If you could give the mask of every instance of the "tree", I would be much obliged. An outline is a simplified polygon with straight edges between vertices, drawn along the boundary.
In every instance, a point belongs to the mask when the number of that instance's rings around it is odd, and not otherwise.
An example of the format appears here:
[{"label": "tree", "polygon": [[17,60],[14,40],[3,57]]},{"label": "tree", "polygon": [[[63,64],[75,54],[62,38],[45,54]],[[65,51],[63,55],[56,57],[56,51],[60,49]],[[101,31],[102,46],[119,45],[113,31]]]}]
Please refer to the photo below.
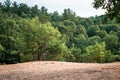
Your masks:
[{"label": "tree", "polygon": [[118,36],[111,34],[112,35],[109,34],[104,37],[105,44],[106,42],[106,47],[107,49],[112,51],[114,54],[119,52],[117,52],[119,49],[119,45],[118,47],[119,43],[119,39]]},{"label": "tree", "polygon": [[17,3],[18,2],[13,2],[11,8],[11,13],[14,14],[18,14],[18,13],[19,8],[18,10],[19,6]]},{"label": "tree", "polygon": [[96,43],[100,43],[101,39],[99,36],[93,36],[89,38],[87,42],[88,42],[89,45],[95,45]]},{"label": "tree", "polygon": [[78,25],[76,29],[75,36],[82,34],[87,38],[88,38],[87,31],[85,28],[86,27],[82,25]]},{"label": "tree", "polygon": [[118,0],[94,0],[93,5],[94,3],[93,7],[97,8],[95,9],[100,8],[108,10],[107,11],[107,15],[111,18],[113,19],[115,16],[118,20],[119,22],[120,16],[120,12],[119,14],[120,8],[120,1]]},{"label": "tree", "polygon": [[86,62],[99,62],[100,63],[109,62],[113,61],[113,54],[112,56],[111,51],[105,49],[105,43],[103,42],[101,43],[96,43],[95,45],[89,46],[86,48],[86,52],[83,56],[83,61]]},{"label": "tree", "polygon": [[32,7],[31,8],[31,16],[34,17],[39,15],[40,11],[41,10],[39,10],[37,5],[36,5]]},{"label": "tree", "polygon": [[5,2],[4,0],[3,11],[8,13],[11,14],[11,6],[12,2],[10,0],[6,0]]},{"label": "tree", "polygon": [[94,36],[95,36],[98,31],[100,31],[100,28],[97,26],[94,25],[89,27],[88,28],[87,32],[89,37]]},{"label": "tree", "polygon": [[116,32],[120,30],[120,26],[117,24],[103,24],[105,25],[100,25],[100,29],[105,30],[108,34],[111,30],[112,31]]},{"label": "tree", "polygon": [[51,41],[51,45],[50,43],[47,49],[47,54],[45,55],[46,57],[45,56],[46,60],[54,60],[57,61],[55,60],[59,61],[57,60],[62,61],[68,61],[68,58],[73,55],[71,53],[70,51],[66,45],[64,44],[66,43],[61,40],[56,40],[52,42]]},{"label": "tree", "polygon": [[56,22],[60,20],[59,15],[57,11],[54,12],[54,13],[50,15],[50,21],[52,22]]},{"label": "tree", "polygon": [[82,56],[81,49],[76,47],[73,45],[71,48],[71,54],[72,54],[69,60],[69,61],[80,62],[82,61]]},{"label": "tree", "polygon": [[75,12],[74,12],[68,8],[69,9],[64,9],[64,11],[62,15],[63,15],[63,20],[69,20],[73,21],[74,20],[76,15]]},{"label": "tree", "polygon": [[101,30],[97,32],[97,34],[102,40],[107,34],[106,30]]},{"label": "tree", "polygon": [[19,36],[18,30],[19,32],[19,28],[18,25],[15,20],[14,20],[9,17],[5,15],[7,14],[3,15],[5,14],[1,15],[0,16],[0,24],[1,22],[0,27],[0,49],[1,47],[0,54],[0,60],[1,62],[0,63],[6,63],[7,64],[20,62],[20,56],[19,51],[17,46],[16,48],[17,43],[16,45],[18,34]]},{"label": "tree", "polygon": [[11,5],[11,1],[10,0],[6,0],[5,2],[4,0],[4,5],[9,8]]},{"label": "tree", "polygon": [[24,3],[20,3],[22,4],[19,4],[18,13],[19,16],[25,18],[29,16],[30,14],[30,7],[28,7],[28,5]]},{"label": "tree", "polygon": [[9,51],[14,50],[16,49],[15,44],[16,46],[16,39],[18,34],[18,30],[19,28],[15,21],[16,20],[13,20],[9,18],[6,17],[8,16],[4,17],[6,15],[2,15],[0,19],[1,24],[0,25],[0,43],[4,48],[6,50],[11,50]]},{"label": "tree", "polygon": [[93,22],[91,18],[87,19],[89,18],[83,18],[80,20],[80,24],[85,26],[86,30],[89,26],[92,26]]},{"label": "tree", "polygon": [[[24,48],[21,49],[23,49],[23,53],[27,54],[31,54],[37,56],[36,59],[38,60],[42,60],[46,59],[48,55],[51,56],[49,55],[50,53],[52,57],[53,54],[55,59],[55,57],[58,57],[54,55],[58,55],[60,56],[61,54],[61,57],[65,57],[62,55],[67,54],[63,51],[67,48],[65,44],[64,46],[65,43],[60,41],[61,37],[61,35],[59,31],[53,27],[52,27],[50,23],[43,24],[42,25],[39,21],[38,17],[35,18],[31,20],[32,19],[23,19],[22,22],[21,28],[23,24],[24,25],[25,25],[21,34],[24,35],[20,38],[24,37],[23,40]],[[52,51],[52,53],[50,49],[54,50]],[[20,22],[19,24],[21,24]]]},{"label": "tree", "polygon": [[77,35],[76,38],[75,36],[73,41],[76,47],[81,49],[84,50],[84,49],[87,45],[86,42],[87,40],[85,39],[87,39],[84,34],[81,34]]},{"label": "tree", "polygon": [[47,8],[46,9],[43,5],[41,8],[41,14],[42,14],[46,16],[48,15]]}]

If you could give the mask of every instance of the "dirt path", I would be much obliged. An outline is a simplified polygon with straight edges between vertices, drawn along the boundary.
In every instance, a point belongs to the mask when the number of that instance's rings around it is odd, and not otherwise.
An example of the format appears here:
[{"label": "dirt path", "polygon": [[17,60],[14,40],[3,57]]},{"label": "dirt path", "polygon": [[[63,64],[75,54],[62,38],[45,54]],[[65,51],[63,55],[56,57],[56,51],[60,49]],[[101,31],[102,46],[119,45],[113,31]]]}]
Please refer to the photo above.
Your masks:
[{"label": "dirt path", "polygon": [[31,62],[19,64],[9,65],[1,65],[0,68],[0,80],[120,80],[120,63],[99,64],[95,63],[75,63],[65,62],[61,62],[49,61],[41,62],[37,61],[39,62]]}]

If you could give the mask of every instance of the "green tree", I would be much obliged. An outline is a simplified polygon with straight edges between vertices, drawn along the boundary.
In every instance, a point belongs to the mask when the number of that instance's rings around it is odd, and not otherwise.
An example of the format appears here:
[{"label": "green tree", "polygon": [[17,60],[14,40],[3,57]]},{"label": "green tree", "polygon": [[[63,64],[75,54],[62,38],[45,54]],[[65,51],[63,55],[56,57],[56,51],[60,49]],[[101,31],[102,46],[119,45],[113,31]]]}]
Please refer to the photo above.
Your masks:
[{"label": "green tree", "polygon": [[80,23],[79,21],[80,24],[85,26],[86,29],[90,26],[94,25],[93,24],[93,20],[90,18],[81,18]]},{"label": "green tree", "polygon": [[11,14],[11,6],[12,2],[10,0],[6,0],[5,2],[4,0],[4,4],[3,7],[4,5],[3,10],[4,11],[8,13]]},{"label": "green tree", "polygon": [[0,44],[3,46],[5,50],[15,50],[16,49],[15,44],[16,46],[16,41],[18,33],[19,28],[15,21],[15,20],[8,18],[6,17],[8,16],[2,15],[0,19],[0,24],[1,22],[0,27]]},{"label": "green tree", "polygon": [[16,48],[17,43],[16,45],[18,34],[19,36],[19,27],[15,20],[14,19],[10,19],[12,18],[7,16],[9,15],[3,14],[4,15],[0,15],[0,24],[1,22],[0,27],[0,42],[1,48],[0,55],[1,61],[0,59],[1,63],[6,63],[6,64],[10,63],[8,64],[13,63],[20,62],[20,56],[19,51],[17,46]]},{"label": "green tree", "polygon": [[73,40],[74,34],[75,33],[77,28],[75,23],[69,20],[65,20],[64,22],[59,23],[59,24],[58,28],[61,33],[64,34],[67,42],[66,43],[68,47],[72,47],[71,46]]},{"label": "green tree", "polygon": [[119,43],[119,39],[118,36],[111,34],[113,35],[109,35],[109,34],[104,37],[105,44],[106,42],[106,47],[107,49],[112,51],[113,53],[117,53],[118,49],[119,51],[119,45],[118,47]]},{"label": "green tree", "polygon": [[77,35],[75,38],[74,36],[74,41],[73,41],[76,47],[80,48],[80,49],[84,50],[84,49],[87,45],[86,40],[87,42],[87,39],[84,34],[81,34]]},{"label": "green tree", "polygon": [[80,62],[82,61],[82,54],[81,49],[76,47],[73,45],[71,48],[71,52],[72,56],[71,54],[69,61]]},{"label": "green tree", "polygon": [[60,17],[58,12],[56,10],[54,13],[50,15],[50,20],[51,22],[55,22],[60,21]]},{"label": "green tree", "polygon": [[95,45],[96,43],[100,43],[101,39],[99,36],[93,36],[89,38],[87,42],[88,42],[89,45]]},{"label": "green tree", "polygon": [[48,53],[47,51],[46,58],[48,60],[54,60],[57,61],[55,60],[59,61],[57,60],[62,61],[67,61],[68,59],[71,55],[70,51],[63,41],[59,40],[55,40],[55,41],[51,43],[47,49]]},{"label": "green tree", "polygon": [[36,5],[32,7],[31,8],[31,16],[34,17],[39,15],[40,14],[40,10],[39,10],[37,5]]},{"label": "green tree", "polygon": [[101,30],[96,33],[102,40],[107,34],[106,30]]},{"label": "green tree", "polygon": [[19,8],[18,10],[19,6],[17,3],[18,2],[13,2],[11,8],[11,13],[14,14],[18,14],[18,13]]},{"label": "green tree", "polygon": [[[53,48],[53,52],[50,54],[52,55],[54,51],[55,53],[53,54],[58,55],[56,54],[62,55],[64,51],[63,46],[65,46],[67,48],[65,45],[62,44],[65,44],[60,42],[62,41],[58,41],[61,39],[61,35],[59,31],[53,27],[52,27],[50,23],[42,24],[40,23],[38,18],[37,17],[31,20],[29,19],[23,19],[22,24],[27,25],[24,28],[23,32],[20,34],[23,34],[24,38],[23,40],[25,43],[23,47],[25,47],[25,50],[22,51],[25,53],[34,53],[35,57],[36,56],[38,57],[35,59],[40,60],[44,60],[49,54],[47,56],[47,53],[51,53],[48,51]],[[47,50],[51,44],[52,47],[48,50]],[[56,50],[54,46],[58,47],[58,49]],[[58,42],[56,42],[57,40]],[[59,43],[59,46],[58,44]]]},{"label": "green tree", "polygon": [[46,9],[43,5],[41,8],[41,14],[42,14],[46,16],[48,15],[47,8]]},{"label": "green tree", "polygon": [[30,13],[30,8],[27,4],[23,3],[21,3],[20,5],[19,3],[18,14],[19,16],[24,18],[29,17]]},{"label": "green tree", "polygon": [[112,56],[111,51],[105,49],[105,43],[103,42],[101,43],[96,43],[95,45],[89,46],[86,48],[86,52],[83,56],[83,61],[86,62],[99,62],[100,63],[109,62],[113,61],[113,54]]},{"label": "green tree", "polygon": [[94,26],[90,26],[87,31],[89,37],[94,36],[96,35],[99,30],[100,32],[100,28],[98,26],[92,25]]},{"label": "green tree", "polygon": [[117,24],[103,24],[105,25],[101,25],[98,27],[102,30],[105,30],[108,34],[111,30],[112,31],[116,32],[120,30],[120,26]]},{"label": "green tree", "polygon": [[68,8],[69,9],[64,9],[64,11],[62,15],[63,15],[63,20],[69,20],[73,21],[74,20],[76,15],[75,12],[74,12]]},{"label": "green tree", "polygon": [[85,28],[86,27],[82,25],[78,25],[76,29],[75,36],[82,34],[87,38],[88,38],[87,31]]}]

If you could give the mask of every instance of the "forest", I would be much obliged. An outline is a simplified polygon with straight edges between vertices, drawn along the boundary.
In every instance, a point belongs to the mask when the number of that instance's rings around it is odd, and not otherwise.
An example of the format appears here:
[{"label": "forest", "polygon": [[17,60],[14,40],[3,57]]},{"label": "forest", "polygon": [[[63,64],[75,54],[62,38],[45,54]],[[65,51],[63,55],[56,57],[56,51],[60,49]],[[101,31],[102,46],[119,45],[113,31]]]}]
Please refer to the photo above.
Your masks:
[{"label": "forest", "polygon": [[[56,11],[52,13],[49,13],[47,7],[43,6],[39,9],[37,4],[31,7],[24,3],[11,2],[10,0],[7,0],[3,2],[5,3],[0,3],[0,64],[8,64],[24,62],[32,61],[36,61],[40,60],[45,61],[61,61],[80,62],[101,63],[115,62],[120,61],[120,24],[118,17],[109,17],[112,15],[107,15],[107,14],[99,16],[84,18],[76,15],[76,13],[70,9],[64,9],[63,13],[61,14],[60,14]],[[99,6],[95,6],[98,4],[93,3],[96,5],[93,7],[99,8]]]}]

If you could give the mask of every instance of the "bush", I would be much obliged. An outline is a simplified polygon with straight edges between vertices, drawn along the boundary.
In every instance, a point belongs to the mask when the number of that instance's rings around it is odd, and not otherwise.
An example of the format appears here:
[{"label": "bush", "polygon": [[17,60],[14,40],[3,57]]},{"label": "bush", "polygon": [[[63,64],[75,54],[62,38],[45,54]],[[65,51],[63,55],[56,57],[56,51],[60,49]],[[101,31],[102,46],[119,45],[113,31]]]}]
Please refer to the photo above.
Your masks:
[{"label": "bush", "polygon": [[33,56],[30,54],[21,54],[21,62],[28,62],[33,60]]}]

